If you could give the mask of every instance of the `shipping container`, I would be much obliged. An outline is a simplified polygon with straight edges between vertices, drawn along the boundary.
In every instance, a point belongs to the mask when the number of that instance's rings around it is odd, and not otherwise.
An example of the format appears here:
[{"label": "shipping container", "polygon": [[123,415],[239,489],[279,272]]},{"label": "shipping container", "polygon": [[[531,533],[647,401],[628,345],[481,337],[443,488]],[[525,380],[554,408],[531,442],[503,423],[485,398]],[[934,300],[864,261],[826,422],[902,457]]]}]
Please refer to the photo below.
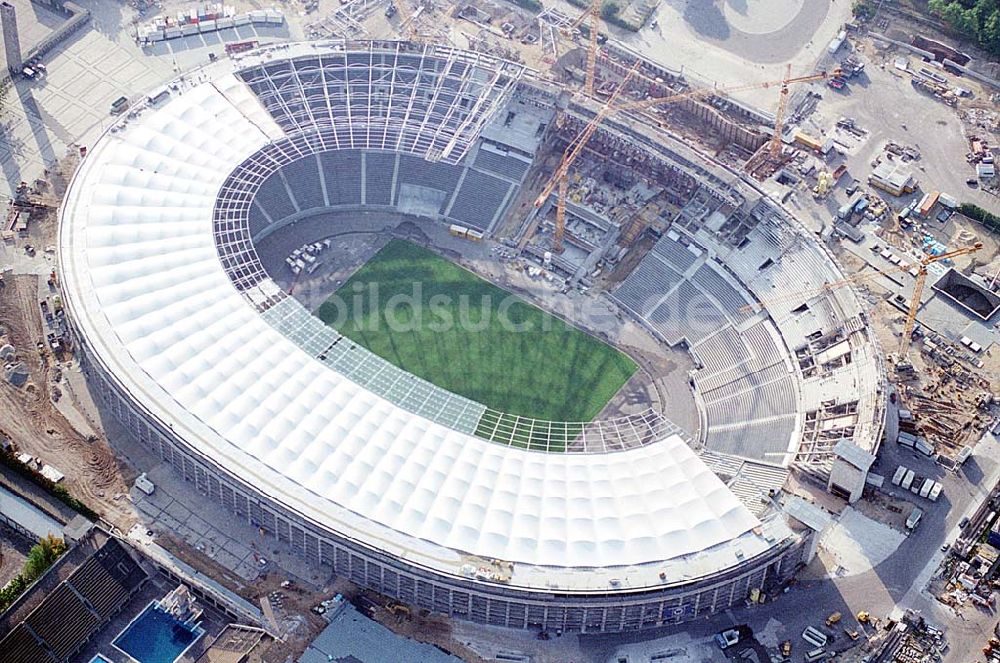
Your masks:
[{"label": "shipping container", "polygon": [[797,131],[795,137],[795,141],[800,144],[812,150],[817,151],[821,149],[823,145],[821,140],[801,131]]},{"label": "shipping container", "polygon": [[920,204],[918,210],[919,215],[923,217],[927,217],[938,200],[940,194],[938,191],[934,191],[926,195],[925,195]]},{"label": "shipping container", "polygon": [[934,447],[924,436],[918,436],[913,448],[924,455],[929,457],[934,454]]},{"label": "shipping container", "polygon": [[904,478],[907,472],[907,468],[903,466],[899,466],[896,471],[892,479],[892,485],[899,486]]}]

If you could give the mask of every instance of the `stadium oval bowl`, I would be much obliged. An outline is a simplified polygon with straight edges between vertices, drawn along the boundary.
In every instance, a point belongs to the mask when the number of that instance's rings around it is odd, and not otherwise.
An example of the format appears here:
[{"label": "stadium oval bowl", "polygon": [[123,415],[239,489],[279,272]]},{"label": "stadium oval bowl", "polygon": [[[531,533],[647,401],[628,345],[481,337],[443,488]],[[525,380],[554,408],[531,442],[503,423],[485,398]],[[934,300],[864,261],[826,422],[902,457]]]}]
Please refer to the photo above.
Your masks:
[{"label": "stadium oval bowl", "polygon": [[[755,511],[677,433],[667,430],[655,442],[607,453],[550,453],[492,442],[475,435],[476,407],[376,361],[373,355],[339,350],[338,337],[274,284],[259,264],[251,232],[254,193],[275,170],[305,157],[343,150],[431,159],[435,163],[457,165],[513,96],[534,85],[522,67],[484,55],[447,48],[391,42],[325,42],[273,46],[187,74],[173,84],[169,100],[143,100],[93,145],[74,176],[60,215],[59,254],[65,302],[88,377],[103,402],[140,440],[208,498],[345,578],[403,601],[460,618],[522,628],[612,631],[680,622],[740,604],[752,589],[767,589],[787,578],[800,562],[802,539],[779,513]],[[393,379],[388,387],[372,377],[370,361]],[[423,394],[416,405],[404,398],[410,392]]]}]

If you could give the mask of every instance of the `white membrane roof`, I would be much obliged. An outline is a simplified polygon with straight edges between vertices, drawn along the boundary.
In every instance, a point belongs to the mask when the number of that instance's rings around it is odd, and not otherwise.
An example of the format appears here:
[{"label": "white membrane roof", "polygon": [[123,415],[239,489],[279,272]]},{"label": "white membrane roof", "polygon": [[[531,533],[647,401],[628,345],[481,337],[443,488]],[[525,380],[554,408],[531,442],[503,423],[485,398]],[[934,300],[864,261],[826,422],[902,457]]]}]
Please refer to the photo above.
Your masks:
[{"label": "white membrane roof", "polygon": [[[678,561],[748,537],[760,523],[679,436],[632,450],[603,454],[540,453],[494,444],[423,419],[364,389],[314,359],[268,325],[233,286],[219,262],[212,232],[213,204],[224,178],[243,160],[282,132],[236,77],[222,66],[207,69],[161,107],[146,110],[97,142],[78,169],[62,212],[60,253],[67,303],[91,350],[143,407],[170,427],[184,443],[287,506],[324,525],[404,557],[412,551],[451,567],[458,552],[540,566],[596,568]],[[714,571],[736,564],[738,556],[712,554]]]}]

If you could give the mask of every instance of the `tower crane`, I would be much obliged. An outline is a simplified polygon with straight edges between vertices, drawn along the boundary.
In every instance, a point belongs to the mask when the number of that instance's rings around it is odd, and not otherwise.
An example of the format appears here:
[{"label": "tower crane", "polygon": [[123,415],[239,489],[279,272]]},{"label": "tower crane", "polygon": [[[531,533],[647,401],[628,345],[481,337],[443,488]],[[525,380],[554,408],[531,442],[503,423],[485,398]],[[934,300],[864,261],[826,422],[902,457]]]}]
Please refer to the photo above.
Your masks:
[{"label": "tower crane", "polygon": [[952,250],[935,256],[927,256],[921,260],[907,317],[905,321],[898,353],[900,360],[905,360],[909,347],[916,318],[920,305],[921,297],[927,274],[927,267],[931,264],[954,257],[973,253],[984,247],[980,241],[970,246]]},{"label": "tower crane", "polygon": [[566,195],[568,191],[568,172],[570,167],[580,154],[605,117],[615,110],[614,105],[627,86],[632,76],[639,66],[641,61],[637,60],[624,79],[594,117],[570,143],[566,148],[560,163],[534,203],[536,210],[542,207],[555,189],[559,189],[556,213],[556,224],[553,242],[553,250],[558,253],[562,252],[565,220]]},{"label": "tower crane", "polygon": [[416,25],[416,20],[423,11],[424,7],[421,3],[416,12],[411,12],[410,8],[407,4],[408,0],[396,0],[394,5],[398,11],[400,20],[399,29],[404,39],[417,42],[421,41],[421,36]]},{"label": "tower crane", "polygon": [[589,33],[589,37],[584,88],[584,93],[589,96],[593,96],[596,72],[596,60],[598,48],[598,34],[600,14],[602,0],[592,0],[588,13],[590,18]]},{"label": "tower crane", "polygon": [[[583,90],[589,96],[593,94],[594,83],[595,79],[600,15],[602,0],[591,0],[590,4],[585,11],[581,13],[569,23],[560,27],[559,31],[564,37],[573,38],[584,21],[589,19],[587,55],[584,86]],[[554,54],[558,57],[558,52],[553,41]]]},{"label": "tower crane", "polygon": [[838,68],[831,73],[825,71],[798,77],[786,76],[783,80],[752,83],[724,87],[702,88],[663,97],[656,97],[615,105],[618,99],[637,70],[640,63],[638,59],[610,97],[591,120],[568,145],[559,164],[535,201],[534,206],[536,210],[542,207],[554,190],[559,189],[556,213],[556,224],[553,242],[553,252],[562,252],[565,227],[565,210],[569,168],[581,153],[603,120],[615,111],[641,111],[683,100],[757,89],[767,89],[778,84],[785,88],[789,85],[816,81],[841,74]]},{"label": "tower crane", "polygon": [[[919,307],[929,265],[948,259],[973,253],[981,249],[983,244],[978,242],[970,246],[948,251],[938,255],[929,255],[921,258],[918,266],[915,284],[898,352],[900,360],[905,360]],[[790,301],[801,301],[845,286],[856,285],[877,277],[905,271],[909,271],[913,268],[907,264],[883,270],[858,274],[839,280],[826,283],[819,287],[802,291],[787,293],[777,297],[761,299],[760,301],[741,307],[740,312],[752,312],[774,304]]]},{"label": "tower crane", "polygon": [[786,69],[786,74],[779,91],[779,102],[775,114],[774,132],[769,147],[769,154],[772,162],[777,162],[781,154],[781,147],[783,128],[784,115],[786,108],[789,94],[788,89],[788,82],[791,77],[791,64],[789,63]]},{"label": "tower crane", "polygon": [[812,74],[773,81],[759,82],[711,88],[700,88],[686,92],[661,97],[657,97],[630,102],[621,105],[613,110],[642,110],[686,99],[760,89],[766,89],[779,85],[786,87],[793,84],[813,82],[838,76],[843,72],[838,68],[831,72],[823,71]]}]

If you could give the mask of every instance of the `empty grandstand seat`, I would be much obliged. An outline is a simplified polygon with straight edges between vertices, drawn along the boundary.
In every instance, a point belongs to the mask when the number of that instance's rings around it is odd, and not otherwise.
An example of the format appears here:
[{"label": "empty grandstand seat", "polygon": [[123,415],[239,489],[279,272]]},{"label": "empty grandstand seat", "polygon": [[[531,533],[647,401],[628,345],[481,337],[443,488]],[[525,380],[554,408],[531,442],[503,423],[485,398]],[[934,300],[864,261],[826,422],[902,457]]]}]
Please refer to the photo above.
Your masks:
[{"label": "empty grandstand seat", "polygon": [[743,391],[728,398],[707,403],[706,408],[709,426],[726,425],[753,421],[781,415],[794,415],[795,409],[794,389],[792,379],[786,375],[774,382],[758,387],[750,387]]},{"label": "empty grandstand seat", "polygon": [[680,282],[682,276],[661,261],[647,257],[630,274],[614,293],[614,298],[631,310],[640,315],[646,315],[651,308]]},{"label": "empty grandstand seat", "polygon": [[337,150],[320,153],[320,159],[330,206],[347,205],[358,205],[362,204],[361,187],[361,152],[356,150]]},{"label": "empty grandstand seat", "polygon": [[760,360],[763,365],[769,365],[782,360],[782,355],[774,338],[771,332],[773,325],[767,320],[762,320],[745,330],[744,335],[755,356]]},{"label": "empty grandstand seat", "polygon": [[652,250],[654,253],[662,257],[676,269],[681,272],[686,271],[697,260],[697,256],[692,253],[686,246],[672,239],[665,234],[654,246]]},{"label": "empty grandstand seat", "polygon": [[400,156],[398,175],[399,186],[406,184],[419,186],[445,193],[444,201],[438,211],[443,214],[448,201],[458,182],[462,170],[443,163],[434,163],[409,155],[404,154]]},{"label": "empty grandstand seat", "polygon": [[758,367],[754,361],[744,360],[739,363],[717,373],[705,376],[699,375],[695,378],[702,391],[703,398],[708,402],[724,398],[744,390],[761,386],[789,374],[786,366],[782,361],[765,367]]},{"label": "empty grandstand seat", "polygon": [[287,181],[292,188],[292,193],[299,205],[300,209],[322,208],[326,206],[316,160],[313,154],[291,162],[283,167],[284,174]]},{"label": "empty grandstand seat", "polygon": [[716,304],[688,281],[682,281],[679,285],[660,305],[655,313],[661,319],[666,316],[674,317],[679,328],[691,343],[695,343],[724,326],[728,321],[723,313]]},{"label": "empty grandstand seat", "polygon": [[395,153],[375,152],[370,151],[365,153],[365,184],[366,204],[373,205],[391,205],[393,198],[392,186],[397,155]]},{"label": "empty grandstand seat", "polygon": [[492,172],[509,178],[519,183],[531,164],[519,158],[500,154],[483,147],[478,152],[475,163],[476,168]]},{"label": "empty grandstand seat", "polygon": [[295,213],[296,211],[278,171],[275,171],[262,183],[255,194],[254,199],[275,223]]},{"label": "empty grandstand seat", "polygon": [[749,302],[714,268],[710,262],[706,262],[692,274],[691,280],[705,292],[718,301],[729,318],[738,322],[748,319],[754,312],[743,310]]},{"label": "empty grandstand seat", "polygon": [[512,185],[507,182],[473,169],[468,169],[450,210],[449,217],[466,225],[484,231],[488,229],[504,202]]},{"label": "empty grandstand seat", "polygon": [[84,604],[73,590],[64,583],[56,587],[39,607],[29,615],[25,622],[37,636],[42,638],[59,660],[67,659],[79,646],[89,633],[96,629],[100,622],[96,614]]},{"label": "empty grandstand seat", "polygon": [[703,362],[705,371],[711,373],[727,369],[738,364],[744,359],[747,350],[740,336],[732,326],[727,325],[718,332],[706,338],[696,346],[696,352]]},{"label": "empty grandstand seat", "polygon": [[706,444],[710,450],[758,460],[769,463],[778,464],[782,462],[782,456],[788,449],[796,419],[794,415],[737,425],[725,428],[710,428]]},{"label": "empty grandstand seat", "polygon": [[249,208],[248,213],[249,230],[251,237],[255,237],[265,228],[271,223],[260,206],[256,201],[252,201]]}]

